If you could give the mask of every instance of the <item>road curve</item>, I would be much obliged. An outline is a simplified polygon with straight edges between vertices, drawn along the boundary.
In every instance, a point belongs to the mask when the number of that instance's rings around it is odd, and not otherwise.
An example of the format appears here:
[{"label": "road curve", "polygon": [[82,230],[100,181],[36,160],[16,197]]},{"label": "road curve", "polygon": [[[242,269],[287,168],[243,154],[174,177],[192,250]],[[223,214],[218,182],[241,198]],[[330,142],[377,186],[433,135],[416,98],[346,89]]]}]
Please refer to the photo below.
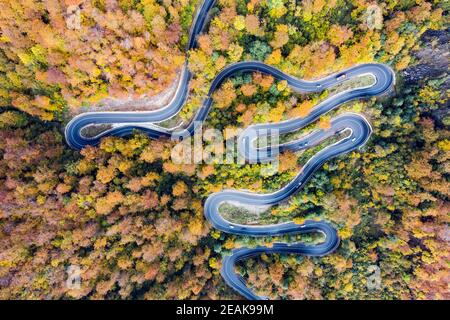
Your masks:
[{"label": "road curve", "polygon": [[[221,273],[227,284],[248,299],[265,299],[253,293],[246,285],[244,281],[235,271],[235,265],[238,261],[264,253],[290,253],[314,256],[322,256],[333,252],[339,245],[339,238],[335,229],[326,222],[308,221],[301,225],[290,222],[271,225],[252,226],[236,224],[226,220],[219,213],[220,204],[231,202],[246,205],[271,206],[281,202],[300,190],[323,163],[330,159],[357,149],[366,143],[372,132],[370,124],[363,116],[353,113],[346,113],[331,120],[331,127],[326,130],[316,130],[301,138],[284,144],[267,148],[257,148],[254,144],[255,140],[276,130],[280,134],[292,132],[303,128],[334,108],[351,100],[382,95],[392,87],[395,81],[395,75],[387,65],[370,63],[359,65],[315,81],[306,81],[284,73],[278,69],[257,61],[247,61],[229,65],[216,76],[203,103],[191,121],[182,128],[171,130],[161,127],[156,123],[169,119],[178,113],[185,103],[188,96],[188,86],[191,75],[186,65],[184,65],[176,93],[170,102],[162,109],[146,112],[89,112],[75,116],[65,127],[66,142],[74,149],[81,149],[88,145],[97,145],[103,137],[112,135],[121,137],[130,135],[136,128],[154,138],[169,137],[176,138],[192,136],[197,125],[201,125],[206,118],[212,105],[212,94],[228,78],[240,72],[259,72],[271,75],[278,80],[286,80],[295,91],[306,93],[323,91],[350,79],[364,75],[371,75],[374,81],[371,85],[342,92],[323,101],[312,109],[308,116],[275,123],[258,124],[246,128],[238,138],[238,152],[250,162],[262,162],[274,159],[279,153],[287,150],[296,151],[313,147],[327,138],[343,132],[348,133],[345,137],[315,154],[304,166],[294,179],[281,189],[272,193],[262,194],[233,190],[225,190],[210,195],[205,202],[204,209],[205,216],[215,228],[227,233],[252,236],[271,236],[320,232],[325,235],[325,241],[317,245],[307,245],[300,243],[274,243],[272,247],[241,248],[235,249],[223,259]],[[205,0],[197,11],[190,34],[187,49],[194,48],[196,38],[203,30],[208,12],[214,4],[215,0]],[[85,137],[82,132],[85,127],[94,124],[112,124],[113,128],[109,129],[94,137]]]}]

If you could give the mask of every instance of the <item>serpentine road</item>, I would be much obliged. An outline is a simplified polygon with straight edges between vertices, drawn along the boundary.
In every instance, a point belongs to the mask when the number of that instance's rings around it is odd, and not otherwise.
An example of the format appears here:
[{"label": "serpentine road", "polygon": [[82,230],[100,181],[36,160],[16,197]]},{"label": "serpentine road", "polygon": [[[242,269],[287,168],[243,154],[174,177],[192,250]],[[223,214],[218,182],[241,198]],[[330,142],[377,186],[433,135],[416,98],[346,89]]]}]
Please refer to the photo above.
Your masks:
[{"label": "serpentine road", "polygon": [[[325,241],[317,245],[308,245],[300,243],[274,243],[271,247],[241,248],[235,249],[223,259],[221,273],[227,284],[248,299],[264,299],[251,291],[246,285],[244,279],[235,272],[235,266],[238,261],[265,253],[290,253],[314,256],[324,256],[336,250],[339,245],[339,238],[335,229],[326,222],[308,221],[301,225],[291,222],[269,225],[250,226],[233,223],[224,219],[219,212],[220,205],[227,202],[238,203],[244,205],[268,206],[280,203],[301,189],[317,169],[330,159],[357,149],[364,145],[370,136],[372,131],[370,124],[362,115],[346,113],[331,120],[331,127],[326,130],[316,130],[301,138],[281,145],[257,149],[254,145],[255,140],[264,135],[269,136],[274,129],[280,134],[293,132],[302,128],[316,120],[322,115],[344,103],[356,99],[377,96],[388,92],[395,82],[395,75],[388,66],[381,64],[362,64],[315,81],[305,81],[286,74],[275,68],[257,61],[247,61],[230,65],[218,74],[211,84],[208,95],[192,120],[181,129],[168,129],[160,127],[157,123],[171,118],[179,112],[185,103],[188,96],[188,86],[191,75],[185,63],[177,90],[171,101],[164,107],[156,111],[142,112],[87,112],[74,117],[65,128],[66,141],[73,149],[81,149],[88,145],[97,145],[103,137],[112,135],[117,136],[128,136],[137,128],[155,139],[162,137],[175,138],[191,136],[195,130],[206,118],[212,105],[212,94],[227,78],[241,72],[259,72],[271,75],[278,80],[286,80],[295,91],[303,93],[319,92],[351,79],[365,75],[371,75],[374,81],[371,85],[347,90],[325,100],[313,108],[307,116],[276,123],[252,125],[244,130],[238,138],[238,152],[249,161],[262,162],[274,159],[279,153],[287,150],[296,151],[309,148],[318,144],[327,138],[343,132],[347,133],[344,138],[316,153],[305,165],[293,180],[280,190],[272,193],[262,194],[233,190],[225,190],[210,195],[205,202],[204,209],[205,215],[215,228],[227,233],[252,236],[271,236],[320,232],[325,235]],[[205,0],[198,9],[190,33],[187,50],[195,47],[196,38],[202,31],[206,23],[208,12],[214,4],[215,0]],[[111,128],[94,137],[87,137],[83,135],[82,129],[92,124],[111,124]]]}]

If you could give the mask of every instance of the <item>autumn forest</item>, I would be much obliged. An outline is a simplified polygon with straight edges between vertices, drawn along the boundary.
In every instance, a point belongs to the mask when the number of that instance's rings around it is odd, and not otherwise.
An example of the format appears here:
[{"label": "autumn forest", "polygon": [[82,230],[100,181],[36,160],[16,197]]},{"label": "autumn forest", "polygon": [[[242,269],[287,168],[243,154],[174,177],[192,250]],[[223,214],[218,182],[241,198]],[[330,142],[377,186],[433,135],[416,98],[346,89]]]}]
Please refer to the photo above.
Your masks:
[{"label": "autumn forest", "polygon": [[[256,293],[275,299],[449,299],[450,129],[448,61],[449,44],[447,0],[218,0],[210,12],[207,25],[193,49],[185,52],[193,17],[202,0],[0,0],[0,299],[240,299],[239,295],[226,285],[220,274],[222,258],[235,248],[297,240],[313,244],[321,241],[321,235],[255,238],[224,233],[214,229],[204,217],[203,202],[212,193],[227,188],[269,193],[287,184],[318,149],[281,153],[277,173],[261,177],[262,164],[175,163],[171,157],[175,143],[169,139],[152,139],[137,130],[130,137],[105,137],[99,145],[73,150],[65,142],[64,127],[73,116],[91,110],[154,110],[164,105],[173,93],[185,61],[192,75],[189,85],[189,98],[180,113],[167,126],[189,121],[199,108],[215,76],[228,65],[241,61],[260,60],[298,78],[316,79],[367,61],[388,64],[396,73],[396,87],[385,96],[348,102],[320,118],[312,127],[327,128],[331,117],[346,111],[364,114],[371,124],[374,132],[362,151],[355,151],[326,162],[301,191],[266,214],[248,218],[230,210],[229,217],[239,222],[268,224],[292,220],[301,224],[307,219],[328,221],[338,232],[341,242],[335,253],[322,257],[281,254],[263,255],[240,262],[236,269]],[[298,94],[284,82],[262,73],[243,73],[227,79],[213,95],[214,103],[204,126],[230,132],[257,123],[276,122],[307,115],[316,104],[337,92],[328,90],[315,94]],[[73,269],[80,275],[80,286],[67,285]],[[378,271],[379,283],[370,283]]]}]

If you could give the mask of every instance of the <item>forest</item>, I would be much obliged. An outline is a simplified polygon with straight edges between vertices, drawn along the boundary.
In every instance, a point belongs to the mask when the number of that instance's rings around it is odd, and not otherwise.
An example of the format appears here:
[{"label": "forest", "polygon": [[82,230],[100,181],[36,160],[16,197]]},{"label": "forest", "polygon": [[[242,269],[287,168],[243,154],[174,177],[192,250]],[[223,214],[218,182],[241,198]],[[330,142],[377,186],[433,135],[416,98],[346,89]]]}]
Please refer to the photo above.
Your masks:
[{"label": "forest", "polygon": [[[64,126],[73,116],[94,106],[101,109],[106,98],[130,100],[161,95],[178,80],[179,70],[186,61],[192,74],[189,98],[177,120],[189,121],[198,109],[214,77],[228,64],[249,60],[260,60],[298,78],[316,79],[360,63],[377,62],[388,64],[396,73],[396,88],[387,96],[349,102],[321,118],[315,126],[326,128],[331,117],[347,111],[364,114],[370,121],[374,132],[365,147],[327,162],[299,193],[261,217],[247,217],[238,212],[229,212],[230,219],[263,223],[309,219],[326,220],[336,228],[342,241],[337,251],[323,258],[294,255],[264,255],[244,261],[236,268],[255,292],[273,299],[449,299],[450,127],[448,61],[448,2],[437,0],[249,0],[218,0],[211,12],[209,25],[197,39],[198,46],[185,53],[192,17],[201,0],[0,0],[0,299],[240,299],[239,295],[225,284],[219,272],[222,258],[236,247],[273,244],[277,237],[255,238],[226,234],[212,228],[203,215],[203,203],[209,194],[227,188],[266,192],[277,190],[290,181],[317,150],[280,154],[278,173],[262,178],[261,164],[176,163],[170,157],[175,143],[168,139],[153,140],[138,130],[127,138],[105,137],[98,146],[73,151],[64,141]],[[257,123],[276,122],[304,115],[333,91],[303,96],[291,90],[286,82],[258,73],[233,76],[214,95],[214,104],[205,124],[208,128],[235,130]],[[80,287],[68,285],[68,269],[78,267]],[[319,234],[295,239],[313,244],[321,240]],[[375,288],[367,284],[378,269],[381,281]]]}]

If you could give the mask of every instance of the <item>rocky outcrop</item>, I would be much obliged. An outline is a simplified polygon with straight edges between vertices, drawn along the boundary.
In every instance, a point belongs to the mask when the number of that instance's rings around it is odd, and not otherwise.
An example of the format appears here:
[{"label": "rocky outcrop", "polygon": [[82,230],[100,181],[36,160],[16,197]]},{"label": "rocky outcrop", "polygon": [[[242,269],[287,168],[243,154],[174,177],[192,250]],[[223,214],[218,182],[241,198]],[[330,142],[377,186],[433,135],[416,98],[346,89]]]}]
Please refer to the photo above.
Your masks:
[{"label": "rocky outcrop", "polygon": [[[440,84],[440,89],[444,98],[446,92],[450,87],[450,76],[448,78],[450,37],[449,29],[446,30],[427,30],[421,37],[421,48],[413,54],[417,61],[417,63],[405,69],[402,73],[402,77],[406,85],[412,85],[432,79],[446,77],[442,84]],[[450,118],[449,99],[441,104],[439,108],[431,111],[431,116],[435,121],[436,124],[442,127],[448,127],[450,124]]]},{"label": "rocky outcrop", "polygon": [[[447,73],[448,73],[449,61],[449,52],[450,34],[448,29],[446,30],[428,30],[422,35],[421,40],[422,44],[421,49],[413,53],[417,63],[406,69],[401,73],[406,84],[413,84],[426,79],[439,77]],[[447,80],[445,87],[449,88]]]}]

